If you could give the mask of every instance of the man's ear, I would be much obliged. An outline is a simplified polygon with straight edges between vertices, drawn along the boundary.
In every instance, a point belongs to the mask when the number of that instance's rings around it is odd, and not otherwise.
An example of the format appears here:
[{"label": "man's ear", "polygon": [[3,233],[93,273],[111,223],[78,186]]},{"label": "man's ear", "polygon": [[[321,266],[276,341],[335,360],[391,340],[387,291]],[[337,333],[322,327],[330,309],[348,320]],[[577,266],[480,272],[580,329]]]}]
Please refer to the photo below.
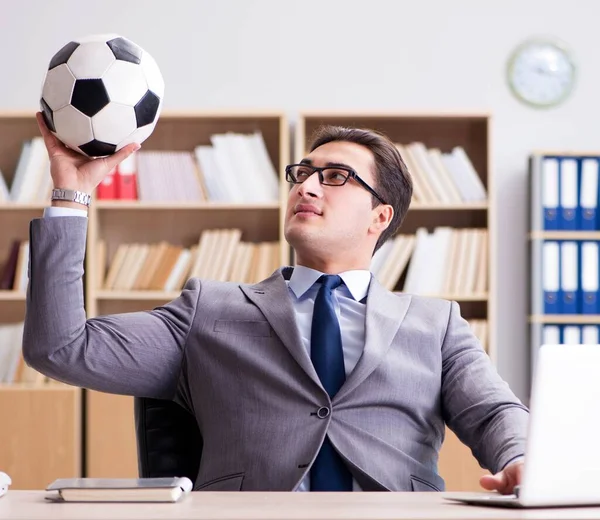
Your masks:
[{"label": "man's ear", "polygon": [[391,222],[393,217],[394,211],[391,205],[381,204],[372,209],[373,219],[369,230],[374,233],[380,234],[389,226]]}]

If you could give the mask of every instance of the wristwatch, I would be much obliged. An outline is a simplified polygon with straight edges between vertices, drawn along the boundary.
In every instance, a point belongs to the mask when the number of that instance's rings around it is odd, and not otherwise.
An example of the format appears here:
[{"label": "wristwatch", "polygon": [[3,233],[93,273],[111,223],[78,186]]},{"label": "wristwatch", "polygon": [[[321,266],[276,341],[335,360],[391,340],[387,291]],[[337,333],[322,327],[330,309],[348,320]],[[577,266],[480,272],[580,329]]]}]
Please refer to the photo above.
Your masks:
[{"label": "wristwatch", "polygon": [[57,188],[52,190],[51,201],[58,200],[71,202],[75,202],[89,207],[91,202],[91,195],[76,190],[64,189]]}]

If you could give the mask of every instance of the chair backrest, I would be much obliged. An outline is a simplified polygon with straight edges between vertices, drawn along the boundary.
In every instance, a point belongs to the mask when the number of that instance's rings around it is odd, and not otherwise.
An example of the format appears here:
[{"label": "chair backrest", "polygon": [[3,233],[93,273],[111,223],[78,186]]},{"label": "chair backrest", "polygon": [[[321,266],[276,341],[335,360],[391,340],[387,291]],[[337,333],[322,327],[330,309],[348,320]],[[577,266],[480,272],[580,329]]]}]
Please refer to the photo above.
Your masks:
[{"label": "chair backrest", "polygon": [[135,397],[134,402],[134,410],[138,457],[138,467],[140,477],[145,478],[184,476],[195,482],[199,468],[203,444],[202,438],[195,418],[180,406],[173,401]]}]

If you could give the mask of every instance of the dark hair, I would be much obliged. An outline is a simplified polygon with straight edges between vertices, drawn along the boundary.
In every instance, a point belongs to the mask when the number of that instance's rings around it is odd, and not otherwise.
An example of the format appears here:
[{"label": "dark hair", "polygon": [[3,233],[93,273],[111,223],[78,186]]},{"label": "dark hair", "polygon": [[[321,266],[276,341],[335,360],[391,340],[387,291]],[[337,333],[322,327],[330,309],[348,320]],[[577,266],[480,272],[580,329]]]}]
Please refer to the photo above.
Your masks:
[{"label": "dark hair", "polygon": [[[411,176],[398,150],[392,141],[385,135],[375,130],[358,128],[351,128],[336,126],[321,126],[314,134],[310,148],[310,152],[329,142],[342,141],[359,144],[369,149],[374,156],[375,166],[374,176],[375,180],[374,190],[393,207],[394,213],[390,225],[381,234],[375,247],[375,252],[391,237],[395,235],[404,219],[412,197],[413,187]],[[373,208],[381,203],[373,196]]]}]

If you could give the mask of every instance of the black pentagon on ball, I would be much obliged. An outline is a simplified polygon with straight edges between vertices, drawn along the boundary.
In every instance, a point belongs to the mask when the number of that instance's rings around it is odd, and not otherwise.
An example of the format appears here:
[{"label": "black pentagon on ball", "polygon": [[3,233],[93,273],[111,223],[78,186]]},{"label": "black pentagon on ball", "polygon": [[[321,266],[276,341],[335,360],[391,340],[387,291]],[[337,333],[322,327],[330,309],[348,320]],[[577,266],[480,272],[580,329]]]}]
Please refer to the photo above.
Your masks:
[{"label": "black pentagon on ball", "polygon": [[140,64],[143,51],[142,49],[132,42],[121,37],[106,42],[107,44],[112,51],[116,59],[129,62],[136,64]]},{"label": "black pentagon on ball", "polygon": [[66,63],[75,50],[79,47],[80,44],[76,42],[70,42],[62,47],[52,58],[49,65],[49,70],[53,69],[59,65]]},{"label": "black pentagon on ball", "polygon": [[136,117],[137,127],[139,128],[153,122],[156,116],[160,103],[159,98],[152,92],[148,90],[138,103],[134,107]]},{"label": "black pentagon on ball", "polygon": [[116,149],[116,145],[100,141],[95,139],[78,147],[89,156],[94,157],[98,157],[115,154]]},{"label": "black pentagon on ball", "polygon": [[92,117],[109,103],[109,97],[103,82],[101,79],[86,79],[82,80],[76,80],[71,99],[71,105],[87,116]]},{"label": "black pentagon on ball", "polygon": [[56,130],[53,119],[53,111],[45,101],[43,98],[40,101],[42,115],[44,119],[46,125],[52,132],[56,132]]}]

